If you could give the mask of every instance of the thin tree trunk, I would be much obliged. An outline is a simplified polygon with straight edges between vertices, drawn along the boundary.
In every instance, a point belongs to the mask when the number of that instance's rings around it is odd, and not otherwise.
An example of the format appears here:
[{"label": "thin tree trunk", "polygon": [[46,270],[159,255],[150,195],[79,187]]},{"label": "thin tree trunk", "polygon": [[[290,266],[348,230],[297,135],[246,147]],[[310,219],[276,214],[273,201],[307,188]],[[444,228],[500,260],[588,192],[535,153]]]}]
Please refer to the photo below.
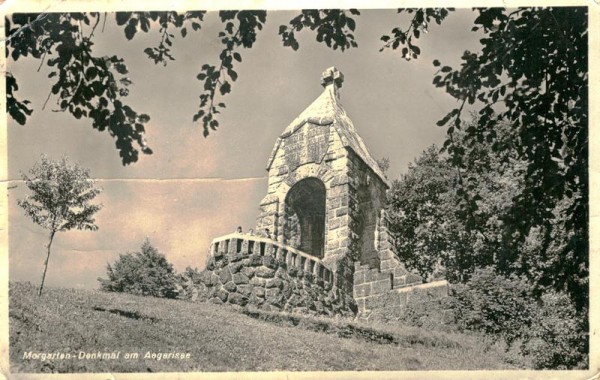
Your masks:
[{"label": "thin tree trunk", "polygon": [[54,235],[56,231],[52,230],[50,234],[49,242],[47,246],[47,257],[45,263],[45,268],[43,274],[41,285],[39,291],[38,296],[41,296],[43,288],[47,270],[51,251],[51,247],[53,240]]}]

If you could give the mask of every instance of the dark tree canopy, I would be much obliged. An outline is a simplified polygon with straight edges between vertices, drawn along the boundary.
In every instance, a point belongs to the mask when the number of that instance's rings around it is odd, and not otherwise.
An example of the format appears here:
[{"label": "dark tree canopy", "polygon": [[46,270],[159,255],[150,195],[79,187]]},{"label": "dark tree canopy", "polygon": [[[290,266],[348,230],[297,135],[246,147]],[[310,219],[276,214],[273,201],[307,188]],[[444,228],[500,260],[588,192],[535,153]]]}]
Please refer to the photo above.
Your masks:
[{"label": "dark tree canopy", "polygon": [[[520,156],[517,150],[511,147],[516,141],[517,132],[506,122],[495,127],[496,137],[493,141],[479,140],[461,129],[453,133],[453,145],[462,152],[460,164],[448,152],[441,153],[434,145],[428,149],[410,165],[407,173],[394,183],[390,192],[389,207],[393,231],[398,235],[397,250],[403,261],[425,277],[430,277],[441,270],[449,281],[456,282],[467,282],[478,268],[494,267],[500,274],[524,276],[532,283],[534,293],[538,296],[550,290],[567,292],[580,308],[586,308],[588,272],[587,252],[575,252],[570,242],[572,238],[585,238],[586,231],[572,227],[569,210],[576,199],[565,195],[557,200],[546,218],[540,219],[534,214],[523,213],[520,204],[523,194],[528,192],[528,161]],[[497,143],[503,144],[506,149],[496,150],[492,147]],[[466,124],[467,128],[478,123],[476,119]]]},{"label": "dark tree canopy", "polygon": [[[129,70],[123,59],[115,55],[98,57],[93,52],[93,37],[99,27],[103,28],[107,17],[106,13],[91,12],[87,13],[73,13],[13,14],[6,22],[6,57],[18,62],[21,57],[33,56],[54,69],[48,76],[56,79],[46,102],[53,96],[56,100],[56,112],[68,112],[77,119],[86,118],[91,120],[93,128],[108,132],[115,140],[123,165],[137,162],[140,148],[146,155],[153,152],[144,139],[145,128],[151,116],[138,112],[126,103],[131,83],[127,75]],[[266,20],[267,11],[221,11],[217,13],[224,28],[217,34],[222,46],[218,65],[203,64],[196,78],[202,82],[199,108],[192,118],[194,122],[201,121],[205,137],[219,126],[217,117],[226,106],[219,99],[229,93],[238,77],[234,64],[242,62],[240,50],[244,48],[252,48]],[[153,28],[158,28],[161,38],[157,46],[144,48],[143,53],[156,64],[166,65],[175,58],[170,51],[178,33],[183,39],[192,32],[200,32],[206,11],[189,11],[184,13],[172,12],[118,12],[113,15],[129,41],[138,34],[148,32]],[[306,10],[298,17],[290,21],[290,28],[280,29],[284,45],[297,49],[298,45],[293,33],[304,28],[314,30],[318,40],[335,49],[344,49],[357,46],[351,31],[355,29],[355,22],[349,15],[358,15],[359,11],[325,10]],[[33,111],[28,100],[20,100],[17,95],[18,80],[9,72],[7,76],[7,108],[10,115],[18,124],[24,125]]]},{"label": "dark tree canopy", "polygon": [[[458,100],[460,105],[440,121],[438,125],[448,125],[448,137],[444,145],[456,166],[465,168],[465,147],[455,143],[454,132],[463,128],[463,108],[465,104],[475,105],[479,109],[477,124],[464,127],[465,136],[474,141],[487,141],[495,152],[509,150],[526,164],[523,190],[514,199],[511,215],[506,221],[515,227],[515,244],[523,244],[534,227],[539,226],[546,235],[554,231],[557,209],[564,220],[562,224],[564,244],[560,249],[560,267],[551,281],[556,281],[566,287],[580,307],[587,303],[588,287],[588,211],[589,205],[588,162],[588,12],[586,7],[550,7],[509,10],[498,8],[478,9],[474,29],[483,29],[482,50],[478,53],[464,52],[461,69],[455,70],[443,65],[433,83]],[[470,176],[460,176],[459,188],[471,215],[475,215],[478,207],[469,190]],[[511,126],[511,139],[498,139],[498,127],[501,123]]]}]

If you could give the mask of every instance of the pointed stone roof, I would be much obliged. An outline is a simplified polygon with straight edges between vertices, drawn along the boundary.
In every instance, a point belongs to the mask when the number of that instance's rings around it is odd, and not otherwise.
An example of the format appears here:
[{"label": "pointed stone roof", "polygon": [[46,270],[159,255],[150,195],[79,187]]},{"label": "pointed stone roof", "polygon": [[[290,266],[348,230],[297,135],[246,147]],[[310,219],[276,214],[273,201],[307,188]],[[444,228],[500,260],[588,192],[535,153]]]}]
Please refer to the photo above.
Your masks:
[{"label": "pointed stone roof", "polygon": [[324,88],[323,93],[297,117],[288,126],[280,136],[277,141],[268,162],[267,170],[269,170],[279,148],[281,141],[292,134],[306,123],[314,124],[320,126],[324,126],[333,124],[333,128],[340,138],[344,146],[353,150],[373,171],[389,188],[390,184],[379,165],[373,158],[368,151],[362,139],[358,134],[352,122],[340,104],[339,95],[339,89],[342,85],[344,77],[334,66],[325,70],[322,75],[321,82]]}]

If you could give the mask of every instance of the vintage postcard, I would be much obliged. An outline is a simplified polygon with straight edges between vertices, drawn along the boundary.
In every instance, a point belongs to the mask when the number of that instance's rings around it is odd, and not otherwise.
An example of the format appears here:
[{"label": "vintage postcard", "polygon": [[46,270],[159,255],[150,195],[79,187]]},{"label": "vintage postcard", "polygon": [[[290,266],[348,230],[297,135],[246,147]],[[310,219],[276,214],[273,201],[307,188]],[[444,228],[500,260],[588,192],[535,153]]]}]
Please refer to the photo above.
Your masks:
[{"label": "vintage postcard", "polygon": [[598,311],[597,209],[598,101],[599,7],[595,2],[525,3],[425,2],[224,2],[8,1],[1,5],[5,52],[2,62],[6,119],[1,135],[2,349],[2,377],[28,379],[55,375],[97,378],[165,377],[298,378],[595,378],[600,370],[597,329]]}]

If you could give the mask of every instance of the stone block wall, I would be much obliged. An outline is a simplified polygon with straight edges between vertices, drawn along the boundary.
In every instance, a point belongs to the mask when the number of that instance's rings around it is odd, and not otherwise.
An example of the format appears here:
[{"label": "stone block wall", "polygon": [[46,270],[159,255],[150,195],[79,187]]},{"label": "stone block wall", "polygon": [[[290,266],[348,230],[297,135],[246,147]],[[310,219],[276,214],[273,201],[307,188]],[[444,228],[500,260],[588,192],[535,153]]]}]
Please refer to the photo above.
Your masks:
[{"label": "stone block wall", "polygon": [[349,178],[348,185],[348,207],[350,234],[350,248],[351,254],[355,261],[359,261],[363,264],[368,264],[372,268],[378,267],[379,263],[378,250],[376,246],[376,235],[377,223],[380,216],[380,211],[385,207],[387,186],[379,176],[352,150],[348,149],[347,169]]},{"label": "stone block wall", "polygon": [[[331,213],[327,210],[326,222],[341,228],[331,234],[331,238],[337,242],[337,236],[341,237],[345,235],[343,227],[347,225],[347,214],[342,211],[348,205],[342,206],[342,199],[348,190],[347,161],[347,152],[336,133],[331,133],[330,125],[318,125],[306,120],[300,123],[288,134],[284,134],[279,138],[268,164],[268,183],[267,194],[260,203],[260,211],[256,224],[256,231],[262,231],[268,228],[272,234],[274,240],[284,244],[291,245],[286,239],[283,232],[288,217],[285,213],[285,199],[291,187],[303,179],[311,177],[320,179],[327,189],[327,205],[338,205]],[[330,231],[326,225],[326,232]]]},{"label": "stone block wall", "polygon": [[439,308],[439,301],[445,298],[448,294],[448,282],[444,280],[423,284],[421,284],[392,289],[382,290],[382,287],[373,286],[371,295],[357,300],[359,309],[358,318],[373,321],[383,321],[398,320],[408,309],[413,308],[419,304],[423,304],[433,307]]},{"label": "stone block wall", "polygon": [[379,260],[379,266],[374,268],[369,264],[355,263],[353,295],[358,307],[358,319],[383,320],[400,315],[404,309],[412,304],[424,302],[442,298],[448,296],[448,285],[447,281],[441,281],[425,284],[419,275],[409,272],[394,252],[394,238],[388,229],[388,220],[385,211],[381,211],[377,227],[376,242]]},{"label": "stone block wall", "polygon": [[357,304],[359,319],[386,321],[402,315],[407,307],[420,303],[427,303],[444,298],[448,295],[448,284],[445,280],[423,284],[420,276],[410,273],[401,265],[383,270],[372,269],[368,266],[357,263],[355,268],[354,279],[354,298]]},{"label": "stone block wall", "polygon": [[243,306],[251,304],[265,310],[326,315],[355,315],[356,305],[349,292],[341,286],[335,286],[341,282],[333,272],[325,267],[319,260],[287,246],[278,243],[270,239],[235,234],[215,240],[211,247],[211,254],[208,260],[206,269],[202,272],[197,299],[210,301],[218,304],[227,303]]}]

